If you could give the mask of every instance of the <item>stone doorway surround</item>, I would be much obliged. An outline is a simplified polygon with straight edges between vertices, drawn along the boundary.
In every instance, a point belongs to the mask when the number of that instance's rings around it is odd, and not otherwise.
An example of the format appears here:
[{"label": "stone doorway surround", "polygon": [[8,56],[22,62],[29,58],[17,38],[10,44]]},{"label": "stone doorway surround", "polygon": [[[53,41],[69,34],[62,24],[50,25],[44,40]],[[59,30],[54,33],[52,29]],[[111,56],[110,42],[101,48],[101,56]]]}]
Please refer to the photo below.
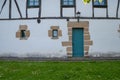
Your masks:
[{"label": "stone doorway surround", "polygon": [[83,28],[84,30],[84,57],[87,57],[89,53],[89,48],[91,44],[92,46],[93,42],[94,41],[90,40],[89,26],[89,22],[87,21],[83,21],[77,22],[73,21],[69,21],[67,24],[68,30],[68,37],[69,37],[68,41],[64,41],[62,42],[62,46],[66,47],[67,55],[68,57],[72,57],[72,29],[75,28]]}]

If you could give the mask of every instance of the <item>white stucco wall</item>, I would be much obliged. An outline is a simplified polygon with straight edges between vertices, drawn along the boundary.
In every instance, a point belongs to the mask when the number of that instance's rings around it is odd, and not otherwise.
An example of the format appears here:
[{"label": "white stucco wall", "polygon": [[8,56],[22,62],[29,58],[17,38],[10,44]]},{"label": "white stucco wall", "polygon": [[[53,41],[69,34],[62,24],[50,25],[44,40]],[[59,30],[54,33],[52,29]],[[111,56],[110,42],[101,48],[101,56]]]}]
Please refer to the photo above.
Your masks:
[{"label": "white stucco wall", "polygon": [[[62,56],[66,56],[66,51],[64,47],[63,48],[61,42],[63,41],[67,41],[68,39],[67,33],[67,29],[66,25],[63,25],[67,22],[63,20],[64,21],[58,20],[60,21],[56,20],[41,20],[43,21],[39,24],[37,24],[36,20],[32,20],[30,21],[6,21],[0,22],[1,26],[2,24],[0,31],[0,53],[7,54],[16,53],[13,55],[17,55],[24,56],[24,54],[27,55],[31,55],[36,56],[40,55],[45,56],[43,55],[50,56],[55,56],[53,55]],[[31,34],[29,39],[27,40],[20,40],[15,36],[16,32],[19,28],[20,23],[21,24],[23,24],[28,26],[28,30],[29,29]],[[56,25],[60,26],[61,31],[62,29],[62,34],[63,34],[65,35],[59,38],[60,39],[55,39],[55,40],[50,38],[49,36],[48,38],[48,30],[50,30],[50,27],[54,25]],[[48,24],[45,24],[46,23]]]},{"label": "white stucco wall", "polygon": [[[51,20],[41,20],[41,23],[39,24],[38,25],[37,20],[26,20],[0,21],[0,56],[17,56],[22,57],[31,56],[36,57],[40,56],[53,57],[66,57],[66,48],[62,46],[61,42],[64,41],[68,41],[67,21],[58,19],[59,20],[53,20],[49,19]],[[93,44],[90,48],[89,55],[107,54],[111,53],[120,55],[120,33],[117,32],[120,23],[119,20],[89,20],[85,19],[87,20],[80,20],[83,21],[89,21],[89,31],[91,36],[91,40],[93,40]],[[60,15],[60,7],[59,0],[42,0],[42,16],[45,17],[45,16],[50,17],[55,17]],[[81,12],[81,16],[92,16],[92,4],[84,5],[82,2],[82,0],[77,0],[77,11],[79,11]],[[15,35],[18,29],[19,29],[19,25],[27,25],[29,30],[31,34],[28,40],[19,40]],[[48,30],[49,30],[51,26],[59,26],[62,31],[62,37],[56,40],[54,40],[49,37],[48,36]],[[109,16],[113,17],[114,15],[115,17],[116,6],[117,0],[109,0]],[[19,4],[20,8],[20,9],[22,12],[23,17],[25,17],[25,5],[24,1],[26,0],[17,0]],[[8,16],[8,1],[7,4],[4,8],[2,13],[0,16],[0,18],[7,18]],[[38,15],[38,11],[34,9],[30,9],[28,10],[29,16],[33,17]],[[105,16],[105,10],[98,9],[94,11],[96,12],[95,16]],[[12,5],[13,9],[12,10],[12,17],[19,17],[19,15],[16,8],[15,9],[15,5]],[[73,11],[72,13],[70,9],[66,10],[65,8],[64,15],[65,16],[73,16]],[[3,2],[3,0],[1,0],[0,4],[0,8]],[[120,14],[119,12],[119,16],[120,18]],[[12,3],[14,4],[13,0]]]},{"label": "white stucco wall", "polygon": [[107,54],[105,55],[110,54],[115,54],[115,56],[120,55],[120,33],[118,33],[119,25],[119,20],[94,20],[89,22],[90,26],[90,32],[92,41],[93,39],[93,44],[90,49],[90,55],[95,54],[97,55],[98,54],[102,56],[102,54]]}]

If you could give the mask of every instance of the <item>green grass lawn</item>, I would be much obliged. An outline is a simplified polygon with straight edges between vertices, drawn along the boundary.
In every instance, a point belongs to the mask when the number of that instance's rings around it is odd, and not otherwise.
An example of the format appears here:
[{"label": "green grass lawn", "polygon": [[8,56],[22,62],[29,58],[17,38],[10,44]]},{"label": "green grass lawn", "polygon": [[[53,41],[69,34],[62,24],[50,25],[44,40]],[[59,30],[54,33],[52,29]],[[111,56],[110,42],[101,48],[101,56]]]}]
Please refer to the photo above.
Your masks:
[{"label": "green grass lawn", "polygon": [[0,61],[0,80],[120,80],[120,61],[91,61],[73,62],[43,62],[21,61]]}]

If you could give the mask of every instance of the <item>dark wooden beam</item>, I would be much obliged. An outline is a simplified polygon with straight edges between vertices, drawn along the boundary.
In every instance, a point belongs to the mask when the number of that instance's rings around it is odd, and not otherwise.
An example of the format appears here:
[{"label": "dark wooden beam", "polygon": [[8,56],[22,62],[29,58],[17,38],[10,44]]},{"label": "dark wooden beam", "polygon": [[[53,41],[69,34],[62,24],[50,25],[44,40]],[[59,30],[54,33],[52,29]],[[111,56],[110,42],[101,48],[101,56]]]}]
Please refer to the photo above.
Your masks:
[{"label": "dark wooden beam", "polygon": [[62,15],[63,12],[62,9],[62,0],[60,0],[60,17],[63,17],[63,13]]},{"label": "dark wooden beam", "polygon": [[92,0],[92,17],[94,17],[94,0]]},{"label": "dark wooden beam", "polygon": [[18,5],[17,1],[15,0],[14,1],[17,7],[17,9],[21,18],[22,18],[22,14]]},{"label": "dark wooden beam", "polygon": [[40,19],[41,15],[41,8],[42,10],[41,5],[42,5],[41,2],[43,1],[39,0],[39,9],[38,16]]},{"label": "dark wooden beam", "polygon": [[1,6],[0,14],[1,14],[4,7],[7,1],[8,0],[5,0],[3,3],[2,8]]},{"label": "dark wooden beam", "polygon": [[76,17],[76,0],[75,1],[74,6],[75,4],[74,11],[74,17]]},{"label": "dark wooden beam", "polygon": [[12,9],[12,0],[9,0],[9,19],[11,19]]},{"label": "dark wooden beam", "polygon": [[108,15],[108,0],[106,0],[106,5],[107,3],[106,8],[106,17],[110,17]]},{"label": "dark wooden beam", "polygon": [[28,2],[27,4],[28,0],[26,0],[26,18],[28,18]]},{"label": "dark wooden beam", "polygon": [[120,0],[118,0],[117,9],[116,14],[116,18],[118,18],[118,14],[120,2]]},{"label": "dark wooden beam", "polygon": [[[120,18],[112,17],[107,17],[109,18],[103,17],[80,17],[80,19],[91,19],[95,20],[93,19],[102,20],[120,20]],[[6,18],[0,19],[0,21],[7,20],[36,20],[40,17],[31,17],[32,18],[10,18],[12,19]],[[69,19],[69,20],[72,19],[79,19],[76,17],[41,17],[39,18],[42,19],[66,19],[64,20]]]}]

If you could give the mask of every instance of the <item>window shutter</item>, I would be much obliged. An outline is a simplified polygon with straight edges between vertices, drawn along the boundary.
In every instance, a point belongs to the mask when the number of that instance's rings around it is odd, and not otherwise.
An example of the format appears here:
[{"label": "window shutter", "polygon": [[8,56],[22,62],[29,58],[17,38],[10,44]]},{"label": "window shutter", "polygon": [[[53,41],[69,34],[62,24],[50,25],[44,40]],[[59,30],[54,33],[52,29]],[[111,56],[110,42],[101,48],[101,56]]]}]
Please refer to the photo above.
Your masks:
[{"label": "window shutter", "polygon": [[26,37],[30,37],[30,30],[27,30],[26,33]]},{"label": "window shutter", "polygon": [[16,38],[20,38],[21,37],[21,33],[22,32],[18,31],[16,33]]},{"label": "window shutter", "polygon": [[59,30],[58,33],[59,36],[62,36],[62,30]]},{"label": "window shutter", "polygon": [[52,37],[52,30],[49,30],[48,32],[48,36],[51,37]]},{"label": "window shutter", "polygon": [[120,32],[120,30],[117,31]]}]

